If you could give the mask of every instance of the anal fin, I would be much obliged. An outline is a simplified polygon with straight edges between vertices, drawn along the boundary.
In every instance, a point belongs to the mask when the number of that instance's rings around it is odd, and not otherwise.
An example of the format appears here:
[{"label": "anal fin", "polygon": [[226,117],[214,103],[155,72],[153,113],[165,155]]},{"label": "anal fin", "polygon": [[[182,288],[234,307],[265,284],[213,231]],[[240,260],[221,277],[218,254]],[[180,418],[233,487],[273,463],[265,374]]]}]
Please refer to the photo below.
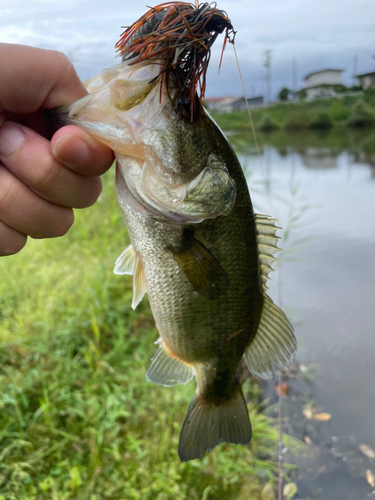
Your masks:
[{"label": "anal fin", "polygon": [[272,378],[273,374],[272,364],[281,369],[285,366],[289,365],[293,358],[296,348],[296,340],[293,332],[293,328],[283,312],[273,302],[265,293],[264,296],[264,303],[261,318],[257,332],[254,338],[246,349],[244,355],[244,360],[246,365],[250,372],[263,379]]},{"label": "anal fin", "polygon": [[156,342],[158,345],[157,351],[152,358],[151,363],[146,375],[147,380],[156,384],[165,386],[167,387],[179,384],[187,384],[194,376],[194,371],[192,366],[182,361],[170,353],[160,337]]}]

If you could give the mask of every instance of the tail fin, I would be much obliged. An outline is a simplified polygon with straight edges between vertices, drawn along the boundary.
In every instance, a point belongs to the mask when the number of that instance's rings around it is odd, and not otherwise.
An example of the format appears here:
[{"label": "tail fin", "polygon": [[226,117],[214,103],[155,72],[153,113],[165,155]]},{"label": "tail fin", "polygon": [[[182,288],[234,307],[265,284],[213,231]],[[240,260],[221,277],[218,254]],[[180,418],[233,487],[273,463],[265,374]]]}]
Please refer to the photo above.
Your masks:
[{"label": "tail fin", "polygon": [[252,432],[248,413],[241,386],[238,382],[237,387],[228,400],[222,400],[217,404],[210,402],[205,402],[195,395],[189,406],[188,412],[181,430],[178,452],[182,462],[202,457],[206,451],[210,451],[221,442],[224,442],[244,445],[250,443]]}]

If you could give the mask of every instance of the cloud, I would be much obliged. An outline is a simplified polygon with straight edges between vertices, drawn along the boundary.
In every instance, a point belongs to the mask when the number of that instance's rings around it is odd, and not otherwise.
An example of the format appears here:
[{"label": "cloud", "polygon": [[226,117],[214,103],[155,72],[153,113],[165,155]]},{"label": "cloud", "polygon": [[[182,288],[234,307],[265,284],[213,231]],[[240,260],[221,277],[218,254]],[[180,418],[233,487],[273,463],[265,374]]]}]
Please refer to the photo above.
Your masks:
[{"label": "cloud", "polygon": [[[218,8],[226,10],[237,32],[236,47],[247,92],[265,93],[264,53],[266,49],[272,49],[272,86],[274,96],[283,85],[292,86],[292,59],[297,58],[299,88],[303,83],[303,76],[309,72],[326,67],[345,68],[344,83],[351,83],[354,54],[358,56],[358,72],[371,71],[374,65],[372,60],[375,7],[373,0],[317,0],[310,2],[300,0],[219,0]],[[126,0],[112,0],[108,2],[96,0],[12,0],[12,8],[3,9],[0,13],[0,42],[19,43],[60,50],[67,53],[74,63],[81,78],[85,80],[103,68],[116,64],[114,46],[122,30],[121,26],[131,24],[146,11],[146,7]],[[217,76],[218,63],[221,51],[221,42],[219,38],[213,49],[208,79],[208,95],[241,95],[242,92],[232,48],[227,46],[221,74]]]}]

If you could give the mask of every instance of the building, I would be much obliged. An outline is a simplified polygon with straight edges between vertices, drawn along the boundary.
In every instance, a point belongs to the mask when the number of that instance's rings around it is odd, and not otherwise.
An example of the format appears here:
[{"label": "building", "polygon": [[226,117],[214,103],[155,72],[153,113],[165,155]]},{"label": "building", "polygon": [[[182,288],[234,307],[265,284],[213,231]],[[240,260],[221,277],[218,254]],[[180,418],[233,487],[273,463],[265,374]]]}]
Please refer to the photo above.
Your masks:
[{"label": "building", "polygon": [[364,90],[375,87],[375,72],[372,72],[368,73],[358,75],[355,76],[358,80],[359,84],[363,89]]},{"label": "building", "polygon": [[337,96],[339,92],[345,89],[342,83],[341,76],[344,70],[334,69],[326,69],[310,73],[304,77],[305,84],[303,89],[295,93],[298,100],[305,98],[308,102],[319,98],[332,97]]},{"label": "building", "polygon": [[[218,97],[216,98],[208,98],[204,99],[203,103],[210,111],[214,111],[220,113],[229,113],[235,111],[243,111],[247,109],[245,97]],[[264,96],[258,96],[256,97],[248,98],[247,102],[250,108],[255,108],[264,106]]]}]

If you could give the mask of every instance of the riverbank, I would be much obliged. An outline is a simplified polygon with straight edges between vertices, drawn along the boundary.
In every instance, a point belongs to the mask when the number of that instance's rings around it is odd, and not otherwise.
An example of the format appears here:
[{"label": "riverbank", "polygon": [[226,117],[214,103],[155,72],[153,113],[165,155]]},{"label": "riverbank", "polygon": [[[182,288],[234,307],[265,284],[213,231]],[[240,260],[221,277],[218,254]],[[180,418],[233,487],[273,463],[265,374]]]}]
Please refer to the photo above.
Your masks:
[{"label": "riverbank", "polygon": [[[292,131],[301,130],[318,130],[334,128],[363,128],[375,126],[375,90],[371,89],[360,96],[347,96],[340,99],[323,99],[310,102],[297,102],[275,103],[266,108],[258,108],[251,111],[254,127],[259,130],[270,131],[279,129]],[[251,128],[247,111],[242,112],[222,113],[210,113],[222,129],[240,131],[247,130]]]}]

